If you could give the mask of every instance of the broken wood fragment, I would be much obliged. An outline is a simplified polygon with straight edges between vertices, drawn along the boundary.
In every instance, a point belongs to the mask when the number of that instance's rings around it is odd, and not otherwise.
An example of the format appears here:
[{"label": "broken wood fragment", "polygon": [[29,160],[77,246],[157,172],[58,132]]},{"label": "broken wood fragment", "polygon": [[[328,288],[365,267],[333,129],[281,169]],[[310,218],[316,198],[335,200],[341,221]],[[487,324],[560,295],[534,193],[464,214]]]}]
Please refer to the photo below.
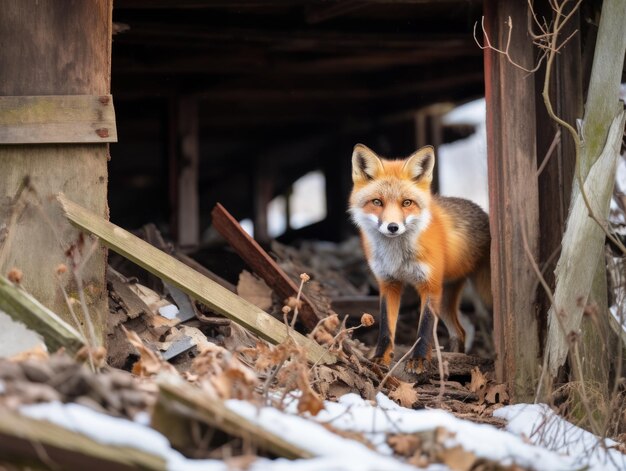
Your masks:
[{"label": "broken wood fragment", "polygon": [[[260,276],[275,293],[283,300],[296,295],[298,291],[298,287],[258,243],[243,230],[239,224],[223,206],[218,203],[211,212],[213,226],[227,241],[242,259],[246,262],[253,272]],[[314,309],[312,304],[303,292],[301,299],[302,303],[299,313],[299,318],[308,330],[312,330],[318,323],[321,317]]]},{"label": "broken wood fragment", "polygon": [[67,218],[77,227],[100,238],[105,245],[167,282],[175,286],[213,310],[225,316],[266,340],[275,344],[285,341],[290,335],[297,344],[306,350],[308,360],[312,363],[336,363],[336,357],[314,341],[296,332],[289,333],[283,323],[177,260],[123,229],[69,200],[60,193],[57,197]]},{"label": "broken wood fragment", "polygon": [[132,319],[136,318],[143,314],[151,314],[151,309],[128,285],[128,280],[122,275],[111,267],[108,265],[106,277],[107,282],[112,290],[118,295],[122,303],[128,317]]},{"label": "broken wood fragment", "polygon": [[23,324],[27,327],[41,335],[49,351],[53,352],[64,347],[69,353],[74,354],[85,345],[79,332],[43,305],[33,297],[3,276],[0,275],[0,310],[6,313],[14,320]]},{"label": "broken wood fragment", "polygon": [[[97,442],[84,435],[43,420],[38,420],[4,409],[0,411],[0,464],[17,463],[35,465],[35,469],[49,469],[53,463],[55,469],[92,469],[97,470],[112,469],[124,471],[137,469],[152,470],[167,470],[165,461],[162,457],[150,454],[141,450],[124,446],[109,445]],[[20,465],[15,469],[21,469]]]},{"label": "broken wood fragment", "polygon": [[230,435],[243,439],[276,456],[291,459],[312,458],[313,454],[274,434],[228,408],[223,401],[217,398],[210,398],[199,389],[173,376],[163,376],[158,380],[159,392],[156,406],[151,421],[153,428],[162,433],[176,446],[184,445],[179,441],[184,441],[185,429],[189,430],[191,426],[185,427],[185,422],[189,420],[201,421]]}]

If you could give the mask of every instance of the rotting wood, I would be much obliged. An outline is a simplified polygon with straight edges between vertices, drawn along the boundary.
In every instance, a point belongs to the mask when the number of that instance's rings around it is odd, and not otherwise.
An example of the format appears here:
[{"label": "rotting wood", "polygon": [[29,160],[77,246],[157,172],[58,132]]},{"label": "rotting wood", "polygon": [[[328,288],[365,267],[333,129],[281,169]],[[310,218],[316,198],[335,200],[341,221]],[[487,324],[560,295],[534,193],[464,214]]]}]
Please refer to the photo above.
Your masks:
[{"label": "rotting wood", "polygon": [[63,95],[59,96],[0,96],[0,144],[33,144],[56,143],[96,143],[117,142],[117,134],[112,96],[108,95],[95,96],[89,95]]},{"label": "rotting wood", "polygon": [[[213,226],[227,241],[256,274],[260,276],[275,293],[283,300],[296,295],[299,288],[257,242],[248,235],[222,205],[218,203],[211,212]],[[306,296],[303,292],[301,298],[302,303],[299,313],[299,318],[308,330],[312,330],[318,323],[321,317],[314,309]]]},{"label": "rotting wood", "polygon": [[[230,435],[241,438],[262,449],[278,456],[291,459],[313,458],[312,452],[304,450],[231,410],[220,399],[208,397],[200,390],[173,376],[161,377],[158,381],[159,393],[155,412],[152,417],[152,426],[169,438],[171,434],[170,425],[172,415],[178,417],[182,416],[187,419],[198,420],[223,431]],[[172,437],[172,441],[176,444],[176,437]]]},{"label": "rotting wood", "polygon": [[[546,343],[546,353],[548,357],[548,368],[551,376],[555,377],[560,366],[565,362],[570,344],[568,337],[571,332],[578,332],[593,280],[599,258],[603,253],[605,235],[601,227],[591,219],[580,192],[575,193],[567,223],[567,229],[563,239],[563,246],[556,271],[557,285],[554,294],[554,304],[548,313],[549,328]],[[613,119],[606,141],[606,146],[590,171],[584,183],[585,191],[589,195],[594,213],[600,218],[605,218],[608,213],[613,183],[607,184],[608,178],[614,178],[625,122],[626,114],[620,110]],[[611,315],[605,311],[600,314],[604,316]]]},{"label": "rotting wood", "polygon": [[289,333],[283,323],[177,260],[121,228],[94,214],[59,194],[57,198],[70,222],[79,228],[100,238],[101,242],[113,250],[186,293],[215,311],[225,316],[266,340],[275,344],[285,341],[290,334],[296,343],[306,350],[308,360],[313,363],[334,363],[336,358],[316,342],[296,332]]},{"label": "rotting wood", "polygon": [[113,469],[122,471],[139,469],[150,470],[167,470],[165,459],[135,448],[109,445],[97,442],[86,436],[46,421],[26,417],[5,409],[0,411],[0,465],[8,462],[12,464],[20,463],[32,466],[36,469],[49,469],[53,462],[56,466],[52,469],[75,469],[108,470]]},{"label": "rotting wood", "polygon": [[128,317],[132,319],[136,318],[143,314],[153,314],[150,308],[128,285],[128,280],[122,275],[111,267],[108,265],[106,277],[111,289],[118,295],[122,303]]},{"label": "rotting wood", "polygon": [[9,315],[12,319],[25,325],[32,330],[40,334],[50,352],[56,351],[60,348],[64,348],[72,354],[76,353],[84,344],[80,333],[73,327],[65,322],[56,314],[44,306],[32,296],[0,274],[0,310]]},{"label": "rotting wood", "polygon": [[[603,2],[584,117],[580,131],[581,148],[579,158],[580,172],[589,201],[596,217],[604,221],[608,213],[624,124],[625,115],[619,99],[619,90],[626,45],[626,37],[623,33],[623,25],[626,21],[626,3],[619,0],[608,0]],[[598,224],[590,218],[576,180],[575,182],[566,229],[562,243],[562,249],[555,273],[557,282],[554,294],[554,304],[548,314],[549,325],[546,346],[549,374],[554,377],[567,358],[569,347],[568,334],[579,331],[584,309],[591,291],[595,269],[603,253],[605,234]],[[604,311],[601,315],[611,315]]]},{"label": "rotting wood", "polygon": [[[71,198],[103,217],[108,217],[107,192],[109,148],[107,142],[92,143],[0,145],[0,221],[9,220],[11,207],[6,205],[27,177],[39,198],[29,198],[29,206],[13,229],[14,238],[22,243],[14,245],[0,269],[2,273],[15,266],[23,271],[23,287],[43,304],[68,322],[72,319],[68,306],[59,291],[60,285],[54,274],[55,267],[67,261],[66,250],[77,241],[78,234],[62,216],[53,197],[62,190]],[[31,96],[70,95],[109,96],[110,88],[112,0],[97,0],[73,3],[71,7],[55,0],[24,0],[17,2],[3,2],[0,26],[0,43],[11,47],[0,47],[0,96]],[[98,339],[102,340],[106,329],[105,314],[108,310],[105,277],[107,251],[103,248],[94,252],[88,260],[82,260],[81,276],[85,290],[87,308]],[[61,278],[61,286],[68,292],[75,291],[75,279],[69,273]],[[83,309],[76,309],[76,315],[83,322]]]}]

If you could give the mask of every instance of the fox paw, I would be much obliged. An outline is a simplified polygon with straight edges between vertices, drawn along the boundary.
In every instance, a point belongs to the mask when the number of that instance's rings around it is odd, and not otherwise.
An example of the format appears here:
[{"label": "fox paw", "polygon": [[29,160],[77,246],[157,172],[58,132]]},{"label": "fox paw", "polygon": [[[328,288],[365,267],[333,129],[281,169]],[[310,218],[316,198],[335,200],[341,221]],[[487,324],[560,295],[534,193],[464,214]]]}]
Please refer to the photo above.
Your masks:
[{"label": "fox paw", "polygon": [[380,357],[376,356],[378,357],[373,357],[371,361],[376,364],[380,366],[385,368],[389,368],[391,362],[391,358]]},{"label": "fox paw", "polygon": [[423,375],[426,371],[423,358],[412,358],[407,361],[405,365],[405,371],[409,373],[419,375]]}]

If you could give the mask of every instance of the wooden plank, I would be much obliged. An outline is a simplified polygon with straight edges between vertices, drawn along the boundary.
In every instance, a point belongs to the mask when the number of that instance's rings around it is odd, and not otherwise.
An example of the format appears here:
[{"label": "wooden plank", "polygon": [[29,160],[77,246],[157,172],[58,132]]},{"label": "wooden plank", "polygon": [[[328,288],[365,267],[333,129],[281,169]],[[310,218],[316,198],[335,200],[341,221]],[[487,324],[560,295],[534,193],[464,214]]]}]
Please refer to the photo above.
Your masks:
[{"label": "wooden plank", "polygon": [[[220,313],[271,343],[278,344],[289,338],[284,324],[186,265],[121,228],[96,215],[59,194],[57,198],[67,218],[77,227],[100,238],[105,245],[167,282],[177,287],[190,296],[205,304],[216,312]],[[337,359],[317,343],[296,332],[290,332],[294,341],[305,348],[310,362],[334,363]]]},{"label": "wooden plank", "polygon": [[56,143],[94,143],[117,142],[117,134],[114,109],[111,95],[94,96],[90,95],[67,95],[63,96],[0,96],[0,144],[33,144]]},{"label": "wooden plank", "polygon": [[[62,216],[53,196],[60,191],[102,217],[108,217],[107,196],[109,145],[101,142],[65,145],[46,144],[0,145],[0,222],[9,220],[12,209],[6,202],[11,201],[26,176],[39,196],[40,207],[33,200],[14,228],[14,239],[21,242],[12,247],[0,269],[0,273],[5,273],[12,267],[18,267],[25,274],[21,285],[43,304],[68,322],[72,319],[53,271],[61,263],[67,263],[66,250],[78,240],[79,233]],[[24,0],[3,3],[0,24],[0,43],[11,47],[0,47],[0,96],[37,96],[84,95],[107,96],[110,92],[111,30],[112,0],[97,0],[75,3],[69,8],[67,3],[54,0]],[[81,275],[87,294],[87,306],[98,336],[103,339],[104,321],[103,314],[108,312],[105,275],[106,267],[106,252],[103,248],[95,251],[84,264]],[[76,292],[75,280],[69,272],[60,280],[66,292]],[[76,315],[82,320],[83,314],[80,308]]]},{"label": "wooden plank", "polygon": [[[487,108],[487,137],[491,242],[492,289],[494,297],[494,338],[496,350],[496,374],[498,382],[506,382],[515,401],[533,400],[538,378],[539,343],[535,303],[537,280],[524,249],[524,230],[532,256],[537,260],[538,250],[538,200],[535,134],[535,103],[534,78],[526,72],[513,66],[506,57],[490,49],[485,49],[485,81]],[[532,43],[527,36],[529,10],[525,2],[500,2],[496,0],[485,0],[485,26],[491,42],[496,47],[504,49],[509,33],[507,23],[511,18],[513,25],[509,54],[527,68],[532,68],[534,53]]]},{"label": "wooden plank", "polygon": [[[299,288],[257,242],[248,235],[222,205],[218,203],[211,212],[213,226],[226,240],[255,273],[260,276],[275,293],[282,299],[286,299],[297,294]],[[301,295],[302,306],[299,312],[299,318],[308,329],[312,330],[317,324],[321,318],[319,314],[315,312],[313,305],[304,293]]]},{"label": "wooden plank", "polygon": [[[122,471],[139,469],[160,471],[168,468],[163,458],[135,448],[109,445],[98,442],[84,435],[43,420],[38,420],[20,415],[3,408],[0,412],[0,464],[29,464],[24,469],[64,469],[69,470],[88,469],[92,471],[105,471],[114,469]],[[19,465],[16,469],[22,469]]]},{"label": "wooden plank", "polygon": [[152,418],[152,426],[165,435],[175,444],[182,446],[171,432],[176,432],[178,428],[170,426],[174,418],[192,419],[196,421],[201,421],[230,435],[244,439],[248,443],[277,456],[292,459],[312,458],[313,454],[300,448],[287,440],[257,425],[246,418],[229,409],[222,401],[214,397],[209,397],[199,389],[173,376],[164,376],[158,380],[159,393],[155,412]]},{"label": "wooden plank", "polygon": [[65,348],[70,354],[76,353],[84,344],[82,337],[78,331],[44,306],[32,296],[0,274],[0,310],[9,315],[12,319],[25,325],[30,329],[41,335],[49,351],[54,352],[61,348]]}]

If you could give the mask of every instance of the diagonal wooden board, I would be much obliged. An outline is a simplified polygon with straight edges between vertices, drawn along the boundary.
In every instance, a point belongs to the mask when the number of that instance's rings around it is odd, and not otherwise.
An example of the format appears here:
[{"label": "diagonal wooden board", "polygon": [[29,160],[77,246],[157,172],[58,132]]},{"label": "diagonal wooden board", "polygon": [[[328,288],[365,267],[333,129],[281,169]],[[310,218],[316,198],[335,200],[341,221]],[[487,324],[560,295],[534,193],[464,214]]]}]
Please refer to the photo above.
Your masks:
[{"label": "diagonal wooden board", "polygon": [[[280,343],[287,339],[288,333],[283,323],[181,262],[128,232],[66,198],[62,193],[57,198],[66,216],[71,223],[80,229],[96,236],[109,248],[132,261],[156,276],[177,287],[182,291],[264,339],[274,344]],[[308,360],[313,363],[331,364],[336,362],[336,357],[314,341],[292,330],[291,335],[297,343],[306,350]]]}]

